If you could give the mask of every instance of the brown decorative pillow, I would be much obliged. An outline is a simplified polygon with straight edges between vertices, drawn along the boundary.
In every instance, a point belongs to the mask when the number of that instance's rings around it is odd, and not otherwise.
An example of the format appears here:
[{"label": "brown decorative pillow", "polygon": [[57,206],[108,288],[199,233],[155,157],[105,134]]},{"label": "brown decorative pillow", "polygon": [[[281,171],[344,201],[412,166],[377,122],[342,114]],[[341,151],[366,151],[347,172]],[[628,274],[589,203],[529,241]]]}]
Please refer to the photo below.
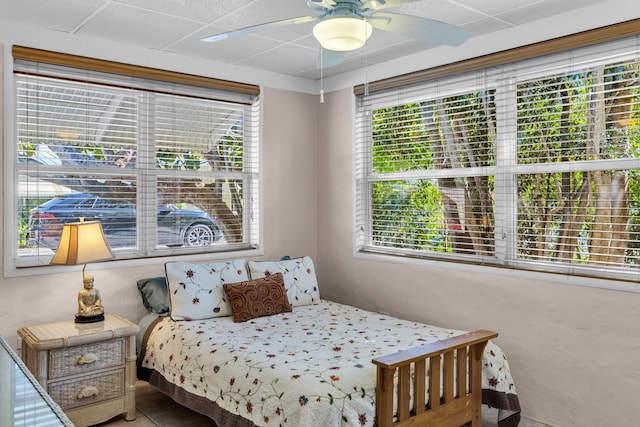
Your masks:
[{"label": "brown decorative pillow", "polygon": [[280,272],[266,277],[254,280],[223,285],[230,304],[234,322],[243,322],[254,318],[272,315],[285,312],[291,312],[292,308],[289,302],[285,289],[283,276]]}]

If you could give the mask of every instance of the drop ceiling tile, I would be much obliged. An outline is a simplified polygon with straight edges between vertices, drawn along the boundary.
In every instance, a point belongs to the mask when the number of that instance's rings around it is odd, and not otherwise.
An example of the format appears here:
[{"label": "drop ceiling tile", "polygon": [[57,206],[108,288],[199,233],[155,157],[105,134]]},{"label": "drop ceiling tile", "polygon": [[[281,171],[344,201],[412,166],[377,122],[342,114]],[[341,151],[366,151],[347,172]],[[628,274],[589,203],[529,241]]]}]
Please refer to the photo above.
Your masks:
[{"label": "drop ceiling tile", "polygon": [[319,49],[320,45],[316,38],[313,36],[312,31],[309,31],[306,35],[300,38],[294,40],[290,43],[292,44],[305,47],[312,49]]},{"label": "drop ceiling tile", "polygon": [[313,28],[316,22],[308,22],[308,23],[289,25],[255,33],[256,36],[287,42],[301,39],[312,34]]},{"label": "drop ceiling tile", "polygon": [[315,16],[302,0],[278,0],[276,7],[273,0],[258,0],[250,4],[246,7],[240,8],[228,14],[216,24],[226,27],[231,30],[287,19],[305,16]]},{"label": "drop ceiling tile", "polygon": [[279,42],[250,35],[241,37],[233,38],[213,43],[200,41],[201,38],[211,34],[215,34],[216,30],[210,26],[205,29],[195,33],[195,37],[191,37],[173,44],[164,50],[215,60],[219,62],[234,63],[253,56],[267,50],[273,49],[279,46]]},{"label": "drop ceiling tile", "polygon": [[[390,61],[408,55],[428,50],[436,46],[414,40],[408,39],[408,40],[394,45],[390,48],[381,49],[371,52],[366,55],[366,62],[373,63],[371,64]],[[365,59],[365,55],[359,55],[355,57],[364,61]]]},{"label": "drop ceiling tile", "polygon": [[[325,68],[322,72],[315,66],[294,74],[298,77],[316,80],[320,80],[321,77],[326,78],[336,75],[360,69],[365,65],[362,61],[346,58],[342,63],[332,67]],[[363,69],[363,81],[366,75]]]},{"label": "drop ceiling tile", "polygon": [[316,64],[317,55],[317,51],[313,49],[309,49],[290,45],[273,49],[238,62],[238,65],[256,68],[279,73],[288,73],[293,74],[308,69]]},{"label": "drop ceiling tile", "polygon": [[54,2],[50,0],[2,0],[0,3],[0,20],[59,31],[72,32],[85,20],[103,4],[106,0],[62,0]]},{"label": "drop ceiling tile", "polygon": [[[158,49],[168,45],[177,39],[194,31],[202,25],[193,21],[141,9],[119,3],[111,3],[103,10],[83,26],[78,33],[89,36],[105,38],[144,47]],[[162,31],[158,31],[161,27]]]},{"label": "drop ceiling tile", "polygon": [[473,34],[472,38],[473,37],[499,31],[509,28],[514,26],[500,20],[489,17],[487,18],[481,19],[461,26]]},{"label": "drop ceiling tile", "polygon": [[367,41],[366,45],[362,48],[357,50],[358,52],[366,50],[371,51],[375,51],[386,47],[395,45],[412,39],[406,36],[399,34],[382,30],[378,28],[374,28],[373,32],[371,36]]},{"label": "drop ceiling tile", "polygon": [[519,25],[545,18],[562,13],[603,2],[605,0],[547,0],[542,2],[537,2],[531,5],[527,6],[508,12],[496,15],[498,17],[514,24]]},{"label": "drop ceiling tile", "polygon": [[386,11],[421,17],[435,20],[455,25],[460,25],[467,22],[479,19],[484,17],[484,15],[468,8],[463,7],[456,4],[440,1],[428,0],[422,0],[391,8],[385,9]]},{"label": "drop ceiling tile", "polygon": [[[543,2],[545,0],[484,0],[480,1],[476,0],[455,0],[456,2],[469,8],[491,16],[507,12],[524,6],[528,6],[537,3]],[[554,0],[557,1],[565,1],[563,0]]]},{"label": "drop ceiling tile", "polygon": [[220,18],[238,8],[250,3],[255,0],[236,0],[232,1],[224,0],[117,0],[118,2],[129,5],[165,14],[194,20],[207,23]]}]

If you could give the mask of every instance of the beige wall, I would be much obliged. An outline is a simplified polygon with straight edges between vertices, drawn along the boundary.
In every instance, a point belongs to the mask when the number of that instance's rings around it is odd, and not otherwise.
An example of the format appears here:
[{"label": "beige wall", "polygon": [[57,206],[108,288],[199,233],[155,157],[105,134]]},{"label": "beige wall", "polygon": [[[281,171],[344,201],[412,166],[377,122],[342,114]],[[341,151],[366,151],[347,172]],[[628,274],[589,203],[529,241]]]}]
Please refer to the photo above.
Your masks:
[{"label": "beige wall", "polygon": [[[266,89],[264,93],[263,138],[264,160],[263,165],[264,187],[263,199],[264,221],[264,259],[271,259],[287,254],[293,256],[309,255],[315,258],[317,254],[315,136],[316,96],[278,90]],[[17,341],[16,330],[22,326],[41,323],[73,319],[76,309],[77,292],[82,289],[81,270],[61,267],[63,273],[15,278],[0,278],[0,334],[15,348]],[[95,278],[96,287],[100,290],[106,312],[119,314],[135,322],[145,314],[136,286],[136,279],[165,274],[162,260],[147,260],[144,267],[118,267],[119,263],[111,263],[110,269],[104,269],[98,264],[89,264],[87,269]]]},{"label": "beige wall", "polygon": [[389,262],[354,259],[352,252],[352,186],[346,183],[352,181],[352,91],[345,90],[324,96],[327,102],[319,109],[318,167],[319,195],[318,272],[322,297],[414,320],[465,330],[484,328],[500,332],[497,342],[508,356],[524,415],[561,427],[636,427],[640,422],[640,293],[621,292],[509,277],[507,272],[495,274],[455,271],[455,265],[439,268]]}]

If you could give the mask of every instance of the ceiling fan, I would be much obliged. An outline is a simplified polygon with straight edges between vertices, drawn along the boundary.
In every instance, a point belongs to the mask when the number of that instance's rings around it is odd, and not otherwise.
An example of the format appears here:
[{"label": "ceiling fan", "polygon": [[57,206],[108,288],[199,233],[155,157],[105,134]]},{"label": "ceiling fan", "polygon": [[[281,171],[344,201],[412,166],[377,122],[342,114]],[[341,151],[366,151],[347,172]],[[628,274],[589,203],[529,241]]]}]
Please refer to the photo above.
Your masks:
[{"label": "ceiling fan", "polygon": [[417,1],[418,0],[305,0],[308,8],[316,15],[293,18],[261,24],[206,37],[200,40],[208,42],[215,42],[285,26],[317,21],[312,32],[321,45],[318,56],[318,68],[334,66],[342,62],[345,52],[363,47],[374,28],[407,36],[417,40],[435,44],[458,46],[468,39],[472,34],[461,28],[437,20],[388,12],[379,12],[387,8]]}]

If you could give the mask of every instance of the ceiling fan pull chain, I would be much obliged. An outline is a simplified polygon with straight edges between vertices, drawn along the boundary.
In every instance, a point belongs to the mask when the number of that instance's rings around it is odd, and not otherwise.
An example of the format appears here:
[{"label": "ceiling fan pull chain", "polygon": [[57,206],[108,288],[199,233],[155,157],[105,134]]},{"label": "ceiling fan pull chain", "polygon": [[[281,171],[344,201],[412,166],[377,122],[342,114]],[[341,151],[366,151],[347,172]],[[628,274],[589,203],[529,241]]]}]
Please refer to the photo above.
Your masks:
[{"label": "ceiling fan pull chain", "polygon": [[364,95],[365,97],[369,95],[368,73],[368,45],[365,41],[364,50],[365,48],[365,62],[364,71],[365,75],[364,88],[365,90]]},{"label": "ceiling fan pull chain", "polygon": [[320,98],[319,102],[324,104],[324,100],[323,79],[324,59],[324,51],[321,47],[320,52]]}]

